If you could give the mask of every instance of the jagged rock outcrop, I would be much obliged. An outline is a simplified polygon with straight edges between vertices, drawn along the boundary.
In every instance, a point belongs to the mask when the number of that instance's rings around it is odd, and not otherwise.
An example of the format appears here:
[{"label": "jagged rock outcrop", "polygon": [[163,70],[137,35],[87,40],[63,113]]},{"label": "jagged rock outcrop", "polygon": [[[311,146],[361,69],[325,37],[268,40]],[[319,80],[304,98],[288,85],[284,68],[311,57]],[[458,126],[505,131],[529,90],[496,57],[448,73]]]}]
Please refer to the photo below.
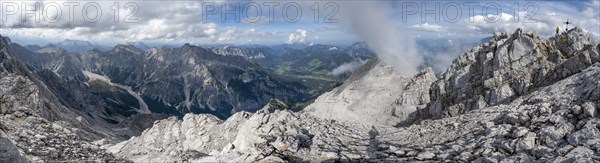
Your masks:
[{"label": "jagged rock outcrop", "polygon": [[210,48],[210,50],[214,52],[216,54],[228,56],[241,56],[250,60],[257,61],[260,63],[262,59],[263,60],[270,59],[274,57],[273,50],[267,47],[251,47],[245,48],[241,47],[223,46],[225,47],[214,48]]},{"label": "jagged rock outcrop", "polygon": [[[273,99],[269,104],[255,114],[244,112],[237,113],[224,122],[208,115],[197,115],[187,114],[182,121],[173,118],[157,122],[153,128],[147,130],[140,136],[114,146],[109,149],[118,156],[138,161],[178,161],[187,152],[201,153],[194,158],[185,158],[189,161],[211,162],[222,161],[245,162],[275,160],[310,161],[324,161],[339,157],[338,153],[343,149],[343,154],[352,155],[359,159],[361,154],[366,156],[367,147],[362,146],[361,139],[368,139],[368,133],[330,120],[321,119],[305,114],[300,114],[289,111],[283,102]],[[345,143],[349,147],[339,147],[340,143]],[[158,137],[167,139],[156,139]]]},{"label": "jagged rock outcrop", "polygon": [[191,114],[186,114],[181,121],[174,117],[163,120],[156,121],[153,127],[143,132],[141,136],[137,137],[133,137],[129,140],[118,144],[108,149],[120,156],[133,156],[128,158],[134,161],[147,161],[154,162],[177,161],[185,161],[191,159],[197,159],[206,155],[214,150],[220,149],[235,138],[241,124],[247,120],[251,115],[251,113],[245,112],[238,112],[231,117],[225,122],[214,116],[206,114],[197,115]]},{"label": "jagged rock outcrop", "polygon": [[[581,72],[551,85],[540,88],[532,92],[532,96],[524,96],[517,98],[510,103],[470,111],[455,117],[424,121],[418,124],[393,132],[402,134],[390,134],[386,140],[398,146],[412,146],[412,149],[421,149],[417,152],[431,152],[436,156],[431,159],[442,160],[467,161],[489,161],[496,162],[501,161],[512,162],[521,160],[527,162],[536,160],[544,162],[563,161],[598,161],[598,148],[592,143],[574,143],[578,142],[595,142],[596,140],[590,136],[598,133],[593,124],[597,124],[598,117],[587,114],[582,114],[580,109],[572,109],[585,106],[590,113],[598,109],[598,99],[600,99],[600,89],[598,89],[598,80],[600,73],[600,64],[596,64]],[[579,137],[581,141],[568,141],[578,135],[587,135]]]},{"label": "jagged rock outcrop", "polygon": [[600,60],[600,56],[594,47],[595,43],[591,38],[589,33],[584,32],[581,28],[573,28],[567,32],[547,40],[541,38],[535,32],[524,33],[522,29],[518,29],[511,35],[504,33],[495,33],[490,42],[478,46],[459,56],[434,85],[432,89],[431,98],[433,102],[430,106],[429,114],[435,117],[450,116],[455,116],[470,110],[507,103],[520,96],[526,95],[541,86],[548,85],[577,73]]}]

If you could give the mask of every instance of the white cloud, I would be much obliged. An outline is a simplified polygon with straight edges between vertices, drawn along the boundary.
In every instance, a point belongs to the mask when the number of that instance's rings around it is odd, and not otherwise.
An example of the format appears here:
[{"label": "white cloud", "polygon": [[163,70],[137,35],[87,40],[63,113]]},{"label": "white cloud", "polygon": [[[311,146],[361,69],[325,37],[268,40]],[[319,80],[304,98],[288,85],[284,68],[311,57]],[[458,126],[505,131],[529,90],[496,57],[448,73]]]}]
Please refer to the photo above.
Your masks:
[{"label": "white cloud", "polygon": [[[217,37],[213,38],[216,41],[220,43],[229,43],[233,41],[237,40],[243,37],[254,36],[275,36],[279,33],[277,32],[269,32],[259,31],[254,28],[246,29],[239,29],[236,27],[229,27],[224,30],[224,31],[217,34],[216,33]],[[246,42],[253,42],[253,40],[251,39],[246,39]]]},{"label": "white cloud", "polygon": [[297,29],[295,33],[290,33],[288,37],[288,39],[285,43],[289,44],[300,43],[307,43],[307,41],[306,39],[308,35],[308,32],[306,30],[302,29]]},{"label": "white cloud", "polygon": [[535,11],[527,12],[524,10],[516,13],[502,13],[495,15],[476,15],[464,20],[460,25],[471,31],[475,31],[482,34],[490,34],[494,32],[513,32],[518,28],[522,28],[526,31],[534,31],[543,36],[549,37],[555,34],[555,29],[558,25],[563,31],[565,27],[563,23],[567,20],[571,21],[570,29],[576,26],[587,30],[596,40],[600,39],[600,1],[596,1],[580,2],[582,7],[584,8],[578,9],[571,5],[566,5],[561,2],[552,1],[548,2],[544,1],[535,2],[535,4],[539,10]]},{"label": "white cloud", "polygon": [[320,27],[319,28],[317,31],[321,32],[333,30],[338,30],[339,28],[338,26],[334,25],[328,25]]},{"label": "white cloud", "polygon": [[521,28],[528,32],[530,31],[534,31],[544,36],[553,36],[556,26],[560,26],[566,19],[559,15],[546,14],[542,14],[536,13],[534,17],[530,17],[531,13],[523,12],[518,12],[516,16],[509,14],[505,13],[501,13],[497,15],[477,15],[472,17],[464,23],[468,29],[476,30],[480,33],[485,34],[490,34],[494,32],[505,32],[510,33],[514,32],[517,28]]},{"label": "white cloud", "polygon": [[584,29],[588,29],[591,34],[595,37],[596,41],[600,42],[600,1],[594,0],[593,1],[586,3],[586,7],[583,11],[580,17],[576,17],[580,24]]},{"label": "white cloud", "polygon": [[362,60],[356,60],[356,61],[345,63],[337,67],[330,72],[329,71],[328,75],[333,76],[338,76],[348,72],[354,71],[355,70],[367,62],[368,61]]},{"label": "white cloud", "polygon": [[383,62],[394,67],[397,73],[406,76],[411,76],[417,73],[419,67],[423,62],[423,57],[419,53],[414,39],[412,33],[403,33],[390,21],[391,17],[392,9],[387,7],[392,5],[387,1],[344,1],[344,3],[339,3],[344,10],[340,10],[340,23],[356,34],[367,43],[370,49],[372,49]]},{"label": "white cloud", "polygon": [[[23,3],[31,8],[28,9],[34,9],[33,4],[38,3],[38,7],[36,11],[39,21],[33,16],[28,17],[21,21],[20,11],[13,15],[7,12],[11,11],[2,10],[0,15],[5,16],[4,22],[0,26],[6,35],[15,35],[34,38],[39,37],[57,37],[54,39],[76,39],[96,41],[111,41],[115,42],[138,41],[171,41],[175,40],[191,42],[200,39],[230,41],[237,38],[227,27],[219,27],[217,24],[203,21],[202,2],[196,1],[171,1],[167,2],[155,1],[136,1],[132,2],[110,1],[67,1],[70,3],[77,4],[73,9],[72,17],[69,8],[61,1],[3,1],[4,5],[8,4],[15,5],[20,8]],[[91,22],[85,21],[86,13],[91,13],[89,17],[94,17],[96,11],[93,6],[86,12],[82,9],[87,5],[97,5],[102,11],[100,19],[96,22]],[[43,18],[47,17],[53,17],[59,13],[63,16],[54,23]],[[42,11],[47,6],[54,6],[60,6],[62,12],[55,12],[59,10]],[[115,4],[119,5],[117,15],[115,9]],[[133,12],[134,7],[137,11]]]},{"label": "white cloud", "polygon": [[226,42],[237,39],[239,36],[237,30],[237,28],[231,27],[226,30],[226,31],[221,34],[220,35],[217,39],[218,42]]},{"label": "white cloud", "polygon": [[[244,42],[252,39],[254,43],[261,40],[260,36],[274,36],[279,34],[273,30],[289,31],[289,26],[280,27],[270,24],[265,14],[262,15],[259,22],[245,22],[239,23],[246,27],[234,27],[217,23],[203,22],[202,5],[205,1],[130,1],[138,6],[138,10],[132,17],[128,17],[131,11],[124,8],[126,1],[58,1],[40,0],[36,1],[2,0],[2,4],[9,4],[16,3],[21,10],[21,3],[25,3],[31,9],[34,2],[39,2],[43,6],[58,4],[62,7],[61,21],[56,22],[44,21],[44,15],[40,15],[41,21],[36,22],[32,16],[23,21],[20,20],[20,14],[11,15],[3,8],[0,12],[3,21],[0,25],[3,35],[16,35],[33,38],[74,39],[86,40],[98,42],[107,41],[131,42],[142,41],[212,42],[228,43],[233,42]],[[504,6],[511,6],[513,2],[501,4],[504,12],[497,15],[485,15],[476,10],[475,16],[467,17],[469,10],[462,10],[463,21],[455,24],[444,22],[415,24],[407,28],[428,32],[447,33],[449,37],[459,33],[457,37],[480,34],[489,35],[495,31],[511,32],[518,28],[522,28],[528,31],[535,31],[544,36],[552,36],[557,25],[564,27],[562,23],[568,19],[576,26],[582,27],[591,33],[596,40],[600,39],[600,0],[573,2],[581,4],[570,5],[570,3],[553,1],[534,1],[540,10],[532,14],[538,22],[525,22],[527,12],[512,13],[515,10],[509,10]],[[287,43],[317,41],[346,41],[340,38],[359,37],[365,40],[373,40],[384,37],[397,37],[401,33],[389,32],[381,29],[394,28],[401,28],[407,24],[388,26],[388,22],[403,18],[396,15],[389,17],[390,13],[400,13],[401,7],[388,8],[390,2],[381,1],[373,2],[352,2],[338,1],[339,12],[335,14],[334,18],[340,20],[340,23],[327,24],[323,23],[313,26],[299,23],[295,28],[301,28],[306,31],[306,37],[303,33],[293,32],[288,35],[283,34],[276,38],[266,37],[262,39],[280,43],[283,39]],[[92,3],[98,3],[103,11],[101,19],[95,23],[90,23],[83,20],[82,6]],[[65,2],[80,4],[74,8],[74,21],[70,22],[67,8]],[[301,22],[313,23],[314,19],[312,15],[304,14]],[[298,2],[303,9],[308,9],[315,3],[309,1]],[[115,15],[111,9],[115,2],[119,3],[119,16]],[[338,35],[347,31],[342,27],[351,27],[350,32],[356,32],[357,35]],[[282,22],[280,10],[276,10],[274,21]],[[351,24],[361,22],[376,22],[380,20],[382,24]],[[45,16],[51,18],[58,15],[51,10]],[[126,18],[139,21],[135,23],[123,23]],[[360,29],[360,26],[381,26],[378,28]],[[227,0],[214,0],[219,4],[223,2],[232,2]],[[43,14],[41,6],[35,13]],[[385,4],[380,6],[370,7],[374,4]],[[356,18],[348,18],[347,15],[355,15]],[[497,22],[485,21],[497,18]],[[253,28],[253,31],[241,28]],[[119,22],[114,22],[115,16]],[[519,11],[531,11],[522,9]],[[376,15],[381,17],[372,17]]]},{"label": "white cloud", "polygon": [[500,31],[501,32],[509,32],[514,30],[520,26],[520,25],[515,22],[512,15],[505,13],[501,13],[496,15],[492,14],[484,15],[477,15],[470,17],[466,20],[464,24],[470,29],[474,29],[484,33],[491,33]]},{"label": "white cloud", "polygon": [[447,32],[447,28],[443,27],[443,26],[436,24],[432,24],[424,23],[422,24],[416,24],[412,26],[411,27],[415,29],[423,31],[436,32]]}]

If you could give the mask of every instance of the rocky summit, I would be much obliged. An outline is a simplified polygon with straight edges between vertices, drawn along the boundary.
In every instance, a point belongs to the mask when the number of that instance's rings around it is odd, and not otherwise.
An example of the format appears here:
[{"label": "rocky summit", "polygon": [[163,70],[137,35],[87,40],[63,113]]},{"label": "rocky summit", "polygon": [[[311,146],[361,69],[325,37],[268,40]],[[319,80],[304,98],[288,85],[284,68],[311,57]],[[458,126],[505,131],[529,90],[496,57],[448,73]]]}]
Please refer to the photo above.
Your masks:
[{"label": "rocky summit", "polygon": [[582,28],[574,28],[547,40],[534,33],[518,29],[513,33],[495,33],[489,41],[473,48],[460,55],[445,72],[436,75],[431,68],[424,68],[417,75],[409,77],[397,75],[393,68],[376,59],[370,61],[359,68],[340,86],[320,96],[301,111],[293,110],[286,102],[273,98],[257,112],[238,111],[224,121],[215,115],[188,113],[181,117],[172,117],[156,121],[138,135],[120,142],[114,140],[115,134],[98,134],[115,130],[88,124],[94,119],[64,106],[48,88],[25,69],[6,46],[6,40],[0,48],[0,92],[0,114],[0,162],[22,162],[44,160],[115,160],[139,162],[401,162],[600,162],[600,48]]}]

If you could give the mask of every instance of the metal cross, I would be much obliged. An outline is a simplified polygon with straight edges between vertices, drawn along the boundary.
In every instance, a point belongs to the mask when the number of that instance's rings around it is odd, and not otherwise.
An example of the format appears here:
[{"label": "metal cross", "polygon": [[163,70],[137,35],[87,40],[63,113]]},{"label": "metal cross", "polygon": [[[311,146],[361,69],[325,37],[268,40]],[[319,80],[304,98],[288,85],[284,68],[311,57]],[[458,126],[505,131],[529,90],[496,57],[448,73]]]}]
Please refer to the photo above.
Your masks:
[{"label": "metal cross", "polygon": [[568,26],[570,23],[568,19],[567,20],[567,21],[563,23],[566,24],[566,30],[568,30]]}]

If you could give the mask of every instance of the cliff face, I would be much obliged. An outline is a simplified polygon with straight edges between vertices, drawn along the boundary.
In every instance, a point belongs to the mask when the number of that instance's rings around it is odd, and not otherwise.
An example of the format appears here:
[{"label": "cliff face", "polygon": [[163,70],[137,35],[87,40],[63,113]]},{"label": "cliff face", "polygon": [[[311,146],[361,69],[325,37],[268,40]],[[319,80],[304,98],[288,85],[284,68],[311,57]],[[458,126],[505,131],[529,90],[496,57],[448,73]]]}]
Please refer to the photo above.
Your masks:
[{"label": "cliff face", "polygon": [[432,88],[431,98],[433,102],[428,110],[433,117],[455,116],[466,112],[470,110],[507,103],[518,97],[526,95],[540,87],[552,84],[560,80],[579,72],[600,60],[597,48],[591,37],[580,28],[574,28],[556,37],[545,40],[541,38],[535,33],[524,33],[520,28],[511,35],[503,33],[496,33],[488,43],[475,47],[457,58],[446,72],[441,75],[441,79],[435,82]]},{"label": "cliff face", "polygon": [[0,143],[1,149],[0,162],[23,162],[28,160],[32,161],[89,160],[107,160],[113,158],[112,154],[106,152],[98,146],[88,142],[95,139],[106,137],[111,133],[104,128],[91,126],[96,122],[62,105],[48,88],[33,75],[28,72],[25,68],[16,58],[5,39],[0,37],[0,71]]}]

